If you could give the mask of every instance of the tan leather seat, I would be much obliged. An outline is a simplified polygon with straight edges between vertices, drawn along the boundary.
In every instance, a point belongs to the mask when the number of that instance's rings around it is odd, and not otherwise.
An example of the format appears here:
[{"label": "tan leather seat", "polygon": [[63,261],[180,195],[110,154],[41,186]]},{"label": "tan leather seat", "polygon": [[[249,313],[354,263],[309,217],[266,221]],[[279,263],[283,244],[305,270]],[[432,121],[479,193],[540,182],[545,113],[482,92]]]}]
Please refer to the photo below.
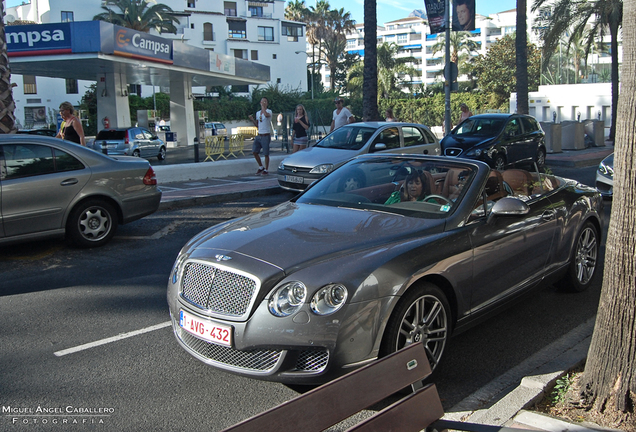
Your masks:
[{"label": "tan leather seat", "polygon": [[461,170],[453,169],[449,169],[446,175],[443,186],[441,195],[450,199],[451,200],[455,200],[460,194],[462,189],[463,183],[459,178],[459,174],[463,171]]},{"label": "tan leather seat", "polygon": [[487,201],[496,201],[503,197],[507,196],[508,194],[504,187],[503,182],[503,176],[500,171],[492,170],[486,183],[485,190],[487,197]]},{"label": "tan leather seat", "polygon": [[533,185],[534,181],[531,175],[528,171],[519,169],[510,169],[502,172],[503,179],[511,188],[515,194],[528,196],[532,195],[533,191]]}]

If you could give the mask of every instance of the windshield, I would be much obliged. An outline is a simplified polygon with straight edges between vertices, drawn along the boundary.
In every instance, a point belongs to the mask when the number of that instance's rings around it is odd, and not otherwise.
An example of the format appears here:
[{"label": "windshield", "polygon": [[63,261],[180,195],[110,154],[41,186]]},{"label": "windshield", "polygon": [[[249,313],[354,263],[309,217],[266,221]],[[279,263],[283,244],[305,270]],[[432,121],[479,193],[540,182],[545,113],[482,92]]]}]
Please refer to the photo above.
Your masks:
[{"label": "windshield", "polygon": [[310,188],[297,199],[298,203],[314,204],[379,211],[423,218],[438,219],[449,215],[463,198],[465,192],[474,179],[476,167],[443,159],[380,157],[355,159],[328,175]]},{"label": "windshield", "polygon": [[356,126],[344,126],[336,130],[328,135],[317,144],[316,147],[350,150],[360,150],[369,140],[376,130],[376,128]]},{"label": "windshield", "polygon": [[101,130],[96,137],[96,140],[124,140],[126,136],[126,130]]},{"label": "windshield", "polygon": [[453,132],[453,135],[460,136],[494,136],[499,134],[505,122],[505,119],[499,118],[469,118],[458,126]]}]

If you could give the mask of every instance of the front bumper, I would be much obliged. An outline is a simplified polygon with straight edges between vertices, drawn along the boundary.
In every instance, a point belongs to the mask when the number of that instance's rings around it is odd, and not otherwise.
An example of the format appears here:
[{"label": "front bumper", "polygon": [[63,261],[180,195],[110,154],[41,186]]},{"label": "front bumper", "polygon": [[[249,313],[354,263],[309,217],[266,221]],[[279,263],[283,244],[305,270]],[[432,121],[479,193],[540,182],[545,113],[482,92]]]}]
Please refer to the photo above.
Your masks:
[{"label": "front bumper", "polygon": [[613,196],[613,178],[607,177],[597,172],[596,177],[595,185],[596,189],[600,192],[603,197],[610,198]]},{"label": "front bumper", "polygon": [[324,176],[324,174],[311,174],[308,172],[292,172],[292,170],[284,170],[278,169],[277,174],[278,180],[280,187],[287,190],[299,192],[303,191],[314,182]]}]

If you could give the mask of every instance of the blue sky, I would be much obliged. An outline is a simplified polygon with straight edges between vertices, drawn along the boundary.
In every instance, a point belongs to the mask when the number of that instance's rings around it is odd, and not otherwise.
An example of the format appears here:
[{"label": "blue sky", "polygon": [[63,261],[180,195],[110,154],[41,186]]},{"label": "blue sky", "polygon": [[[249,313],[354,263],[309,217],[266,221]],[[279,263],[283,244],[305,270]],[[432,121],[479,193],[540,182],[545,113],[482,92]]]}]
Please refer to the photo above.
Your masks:
[{"label": "blue sky", "polygon": [[[406,17],[414,10],[418,9],[425,10],[424,4],[424,0],[377,0],[377,19],[379,25],[402,18]],[[477,14],[487,15],[504,11],[516,8],[516,0],[475,0]],[[329,0],[331,7],[338,9],[343,8],[351,13],[353,19],[360,24],[364,22],[364,13],[363,8],[364,0]],[[315,5],[315,0],[305,0],[305,3],[309,6]]]},{"label": "blue sky", "polygon": [[[381,24],[402,18],[407,17],[412,10],[419,9],[425,9],[423,0],[377,0],[377,8],[378,24]],[[483,15],[487,15],[516,8],[516,0],[476,0],[476,12]],[[363,23],[364,19],[363,8],[363,0],[329,0],[331,7],[339,9],[343,8],[347,11],[351,12],[352,17],[358,23]],[[6,6],[9,7],[20,5],[23,0],[6,0]],[[307,6],[315,5],[315,0],[305,0]]]}]

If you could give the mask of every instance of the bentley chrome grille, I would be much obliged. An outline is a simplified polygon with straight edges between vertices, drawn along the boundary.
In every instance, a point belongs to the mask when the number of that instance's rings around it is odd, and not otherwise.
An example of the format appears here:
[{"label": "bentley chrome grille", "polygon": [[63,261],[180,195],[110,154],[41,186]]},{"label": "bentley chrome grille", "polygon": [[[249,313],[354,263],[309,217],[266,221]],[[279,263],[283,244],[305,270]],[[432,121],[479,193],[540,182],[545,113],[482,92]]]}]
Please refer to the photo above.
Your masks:
[{"label": "bentley chrome grille", "polygon": [[321,372],[326,368],[329,358],[329,352],[325,349],[315,349],[309,350],[301,351],[298,357],[296,364],[296,369],[302,371]]},{"label": "bentley chrome grille", "polygon": [[184,344],[204,358],[230,367],[265,373],[274,370],[283,352],[282,350],[261,350],[239,351],[230,347],[215,344],[199,339],[185,331],[177,327],[178,336]]},{"label": "bentley chrome grille", "polygon": [[259,285],[257,279],[209,264],[190,260],[184,267],[181,286],[181,296],[189,302],[201,309],[217,314],[239,318],[247,315],[250,306],[255,297]]}]

